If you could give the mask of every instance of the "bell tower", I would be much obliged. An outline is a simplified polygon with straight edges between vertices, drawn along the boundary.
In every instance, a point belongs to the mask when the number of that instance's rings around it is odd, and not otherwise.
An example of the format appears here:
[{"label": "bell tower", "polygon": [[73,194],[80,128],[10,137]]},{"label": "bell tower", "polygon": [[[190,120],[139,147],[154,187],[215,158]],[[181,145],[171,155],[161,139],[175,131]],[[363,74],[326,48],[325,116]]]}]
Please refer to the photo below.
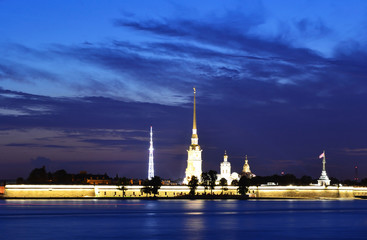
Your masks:
[{"label": "bell tower", "polygon": [[188,152],[187,167],[185,173],[185,177],[183,183],[186,184],[191,180],[192,176],[196,176],[200,182],[202,171],[202,150],[199,145],[198,142],[197,126],[196,121],[196,90],[197,89],[193,88],[194,97],[193,102],[193,125],[191,141],[191,145],[190,145],[188,150],[186,151]]}]

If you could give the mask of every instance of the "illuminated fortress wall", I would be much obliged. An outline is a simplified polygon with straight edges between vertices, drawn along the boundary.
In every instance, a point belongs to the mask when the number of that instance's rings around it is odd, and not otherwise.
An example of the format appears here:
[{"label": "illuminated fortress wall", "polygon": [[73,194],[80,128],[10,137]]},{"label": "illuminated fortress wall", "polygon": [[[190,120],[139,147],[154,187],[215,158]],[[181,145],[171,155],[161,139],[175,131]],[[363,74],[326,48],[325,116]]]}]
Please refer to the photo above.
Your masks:
[{"label": "illuminated fortress wall", "polygon": [[[115,197],[123,197],[123,191],[118,186],[110,185],[38,185],[7,185],[5,188],[5,192],[4,197],[11,198],[74,198],[97,197],[103,198],[108,197],[108,198]],[[157,195],[159,197],[174,197],[188,194],[190,190],[188,186],[161,186]],[[137,185],[130,186],[125,186],[125,197],[144,197],[147,195],[140,191],[144,187]],[[226,191],[223,193],[230,195],[237,195],[237,187],[228,186]],[[217,185],[212,194],[220,195],[222,192],[222,188]],[[199,186],[196,192],[200,195],[204,193],[204,187]],[[211,192],[209,188],[206,192],[208,194]]]},{"label": "illuminated fortress wall", "polygon": [[5,192],[5,197],[12,198],[76,198],[91,197],[95,197],[95,191],[94,186],[90,185],[91,186],[85,185],[6,185]]},{"label": "illuminated fortress wall", "polygon": [[[11,198],[87,198],[89,197],[104,198],[123,197],[123,192],[118,186],[108,185],[23,185],[6,185],[4,197]],[[267,198],[307,198],[311,199],[334,198],[353,198],[356,196],[367,196],[367,188],[359,187],[315,186],[250,186],[249,191],[250,197]],[[157,197],[175,197],[188,194],[190,190],[188,186],[162,186],[159,191]],[[145,197],[146,195],[141,192],[142,186],[135,185],[131,186],[125,186],[125,197]],[[238,195],[236,186],[227,186],[228,191],[224,191],[224,194],[231,195]],[[217,185],[212,193],[218,195],[222,194],[222,188]],[[201,195],[204,194],[204,187],[199,186],[196,193]],[[207,188],[206,193],[210,194],[211,190]]]},{"label": "illuminated fortress wall", "polygon": [[[249,192],[252,196],[262,198],[309,198],[313,199],[324,198],[355,198],[354,191],[354,187],[348,187],[326,186],[328,187],[322,186],[261,186],[257,187],[253,186],[249,188]],[[364,192],[367,193],[367,189],[365,187]]]},{"label": "illuminated fortress wall", "polygon": [[[175,197],[189,194],[190,190],[188,186],[161,186],[157,195],[157,197]],[[122,197],[123,193],[122,191],[117,189],[116,186],[96,186],[96,197]],[[146,194],[142,193],[141,190],[144,186],[126,186],[125,197],[146,197]],[[228,190],[223,192],[226,194],[231,195],[237,195],[237,187],[227,186]],[[213,190],[213,194],[220,195],[222,191],[221,187],[218,186]],[[204,194],[204,187],[199,186],[196,192],[201,195]],[[211,193],[210,189],[206,190],[206,195]]]}]

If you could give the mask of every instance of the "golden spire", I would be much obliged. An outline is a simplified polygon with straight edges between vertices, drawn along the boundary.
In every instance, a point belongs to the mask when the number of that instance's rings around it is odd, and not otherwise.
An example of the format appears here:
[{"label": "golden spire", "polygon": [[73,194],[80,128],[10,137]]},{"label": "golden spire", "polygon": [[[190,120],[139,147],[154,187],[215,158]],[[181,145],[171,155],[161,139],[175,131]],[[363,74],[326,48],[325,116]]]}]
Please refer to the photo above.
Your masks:
[{"label": "golden spire", "polygon": [[196,89],[195,87],[193,88],[194,94],[194,101],[193,116],[193,129],[197,129],[196,124],[196,101],[195,96],[196,98],[195,94],[196,96]]},{"label": "golden spire", "polygon": [[193,106],[194,104],[193,113],[193,127],[192,132],[191,145],[196,145],[194,146],[198,145],[198,137],[197,133],[196,118],[196,89],[195,87],[193,88],[194,92],[194,102]]}]

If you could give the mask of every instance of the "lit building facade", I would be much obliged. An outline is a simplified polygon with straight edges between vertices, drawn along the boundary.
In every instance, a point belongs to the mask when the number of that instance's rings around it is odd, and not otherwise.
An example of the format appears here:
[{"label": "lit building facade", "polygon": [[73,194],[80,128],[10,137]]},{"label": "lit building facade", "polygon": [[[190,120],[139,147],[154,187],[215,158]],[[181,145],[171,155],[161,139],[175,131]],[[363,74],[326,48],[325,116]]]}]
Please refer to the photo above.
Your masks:
[{"label": "lit building facade", "polygon": [[197,177],[199,181],[201,181],[202,167],[202,150],[199,145],[198,142],[198,138],[196,120],[196,90],[194,87],[194,92],[193,113],[193,125],[191,141],[191,145],[190,145],[188,150],[186,151],[188,152],[187,167],[185,173],[185,177],[183,181],[184,184],[188,184],[188,183],[191,179],[193,175]]},{"label": "lit building facade", "polygon": [[243,169],[241,175],[242,176],[246,176],[247,178],[251,178],[256,176],[256,175],[252,173],[250,169],[250,164],[249,166],[247,155],[245,157],[245,164],[243,165]]},{"label": "lit building facade", "polygon": [[232,181],[235,180],[239,180],[239,174],[235,172],[231,173],[231,164],[228,160],[228,156],[225,150],[224,159],[222,163],[221,161],[220,168],[220,174],[217,175],[217,181],[219,184],[219,181],[223,178],[227,180],[227,184],[230,185],[231,185]]}]

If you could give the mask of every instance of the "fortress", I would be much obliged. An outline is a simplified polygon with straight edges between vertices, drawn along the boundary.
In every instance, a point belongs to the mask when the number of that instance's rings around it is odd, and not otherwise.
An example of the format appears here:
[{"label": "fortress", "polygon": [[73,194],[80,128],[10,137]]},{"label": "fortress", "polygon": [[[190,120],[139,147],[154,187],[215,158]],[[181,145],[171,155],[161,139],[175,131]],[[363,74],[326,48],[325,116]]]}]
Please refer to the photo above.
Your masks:
[{"label": "fortress", "polygon": [[[118,185],[10,185],[0,187],[0,197],[14,199],[63,198],[135,198],[146,197],[141,191],[144,186],[138,185],[116,186]],[[272,185],[250,186],[248,192],[249,198],[293,198],[297,199],[301,198],[310,199],[334,199],[338,198],[351,199],[358,197],[367,197],[367,187],[358,187],[330,186],[330,181],[326,173],[325,162],[326,164],[325,150],[320,156],[323,160],[323,169],[317,185],[303,186],[282,186]],[[202,150],[198,142],[198,136],[196,120],[196,90],[194,87],[193,116],[193,123],[191,143],[188,150],[187,166],[183,183],[185,185],[169,186],[161,186],[156,197],[165,198],[179,197],[189,194],[190,190],[187,185],[194,175],[200,182],[202,171]],[[229,185],[234,180],[240,180],[240,174],[235,172],[231,173],[231,165],[225,152],[223,161],[220,165],[220,174],[217,175],[218,181],[222,178],[226,179]],[[216,195],[224,195],[234,196],[238,195],[238,186],[225,186],[225,189],[220,186],[216,186],[212,192]],[[148,173],[148,180],[154,177],[153,150],[152,129],[151,126],[150,131],[149,166]],[[256,176],[250,170],[250,166],[246,157],[241,176],[251,178]],[[198,186],[196,192],[199,196],[205,194],[207,190],[202,186]]]}]

